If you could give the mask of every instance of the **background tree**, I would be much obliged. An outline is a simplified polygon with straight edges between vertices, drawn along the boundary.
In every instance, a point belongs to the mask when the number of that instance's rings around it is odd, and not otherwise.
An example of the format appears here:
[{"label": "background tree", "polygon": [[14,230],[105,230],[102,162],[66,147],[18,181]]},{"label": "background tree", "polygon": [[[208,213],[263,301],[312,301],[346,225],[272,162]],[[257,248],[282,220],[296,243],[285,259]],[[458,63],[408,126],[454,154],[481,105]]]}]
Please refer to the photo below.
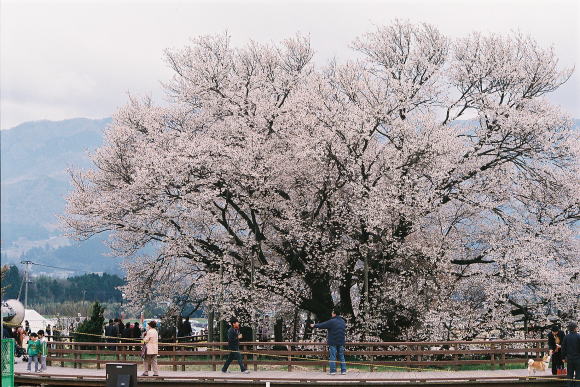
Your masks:
[{"label": "background tree", "polygon": [[103,333],[104,321],[104,309],[99,302],[95,302],[92,307],[91,315],[90,318],[80,323],[75,331],[74,336],[74,340],[78,342],[97,342],[102,341],[100,337]]},{"label": "background tree", "polygon": [[539,319],[544,318],[546,301],[559,310],[573,310],[570,299],[557,294],[578,294],[578,262],[574,224],[579,219],[578,140],[570,119],[542,97],[565,82],[572,70],[559,70],[554,52],[539,47],[530,37],[473,34],[463,39],[449,40],[433,26],[397,22],[360,37],[353,44],[359,59],[315,68],[309,40],[299,35],[274,46],[251,42],[243,48],[233,48],[228,35],[199,37],[182,50],[167,51],[166,58],[175,75],[166,86],[172,105],[158,108],[148,99],[133,99],[116,114],[102,146],[93,156],[94,170],[71,173],[75,190],[69,197],[65,222],[75,237],[85,238],[111,230],[111,249],[130,258],[149,246],[157,252],[129,261],[126,294],[138,303],[151,296],[167,297],[176,292],[206,300],[207,306],[224,311],[247,310],[251,321],[255,310],[298,307],[327,319],[334,304],[339,304],[354,334],[369,339],[397,339],[413,333],[425,323],[432,338],[451,331],[468,338],[506,323],[512,309],[523,303]]},{"label": "background tree", "polygon": [[16,266],[12,265],[2,265],[2,299],[14,299],[18,297],[18,293],[21,285],[22,279]]}]

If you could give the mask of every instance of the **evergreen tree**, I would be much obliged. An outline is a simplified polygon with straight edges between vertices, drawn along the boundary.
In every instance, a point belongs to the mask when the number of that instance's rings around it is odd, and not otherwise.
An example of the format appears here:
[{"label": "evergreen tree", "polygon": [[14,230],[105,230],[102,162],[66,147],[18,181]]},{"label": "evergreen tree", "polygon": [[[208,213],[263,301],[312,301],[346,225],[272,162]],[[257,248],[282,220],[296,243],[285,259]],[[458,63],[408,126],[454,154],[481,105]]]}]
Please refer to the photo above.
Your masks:
[{"label": "evergreen tree", "polygon": [[22,280],[22,277],[21,277],[17,267],[13,265],[8,266],[3,266],[6,267],[4,274],[2,278],[2,299],[8,299],[17,298]]},{"label": "evergreen tree", "polygon": [[99,302],[95,302],[92,307],[92,310],[90,319],[86,320],[79,324],[75,333],[75,341],[80,342],[97,342],[101,340],[101,338],[93,335],[101,336],[103,332],[104,320],[104,309]]}]

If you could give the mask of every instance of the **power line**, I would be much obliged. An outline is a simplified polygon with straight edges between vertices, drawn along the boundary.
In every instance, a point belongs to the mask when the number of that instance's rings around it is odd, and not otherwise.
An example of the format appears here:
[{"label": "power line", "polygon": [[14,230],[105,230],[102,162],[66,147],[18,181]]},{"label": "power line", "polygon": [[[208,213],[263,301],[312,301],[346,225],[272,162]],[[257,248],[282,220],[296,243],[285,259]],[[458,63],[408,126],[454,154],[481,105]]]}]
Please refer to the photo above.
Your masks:
[{"label": "power line", "polygon": [[93,273],[90,271],[61,267],[49,265],[37,263],[29,261],[21,261],[22,264],[29,263],[29,264],[39,266],[51,268],[65,270],[69,271],[76,272]]}]

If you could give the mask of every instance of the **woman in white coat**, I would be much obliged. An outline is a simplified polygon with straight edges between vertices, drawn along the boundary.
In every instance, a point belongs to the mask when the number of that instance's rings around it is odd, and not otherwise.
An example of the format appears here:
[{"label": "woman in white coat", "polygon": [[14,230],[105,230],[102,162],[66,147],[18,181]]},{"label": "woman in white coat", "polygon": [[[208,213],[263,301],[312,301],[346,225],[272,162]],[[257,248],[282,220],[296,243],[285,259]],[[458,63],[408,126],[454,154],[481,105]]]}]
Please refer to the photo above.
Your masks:
[{"label": "woman in white coat", "polygon": [[147,325],[147,330],[143,339],[144,344],[146,348],[146,351],[144,355],[144,369],[143,376],[148,376],[148,372],[152,365],[153,371],[153,376],[158,376],[159,371],[157,362],[158,350],[158,333],[156,329],[157,325],[155,321],[150,321]]}]

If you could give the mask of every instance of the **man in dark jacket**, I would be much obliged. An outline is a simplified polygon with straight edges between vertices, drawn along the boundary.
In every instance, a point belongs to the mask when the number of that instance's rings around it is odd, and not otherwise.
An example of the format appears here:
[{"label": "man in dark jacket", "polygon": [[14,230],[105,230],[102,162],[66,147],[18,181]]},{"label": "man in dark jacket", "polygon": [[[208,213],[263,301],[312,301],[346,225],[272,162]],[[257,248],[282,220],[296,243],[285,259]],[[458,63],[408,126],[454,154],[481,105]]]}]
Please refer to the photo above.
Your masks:
[{"label": "man in dark jacket", "polygon": [[[566,359],[567,363],[567,369],[568,387],[580,386],[580,334],[578,332],[578,327],[576,323],[572,322],[568,324],[569,333],[565,337],[562,343],[561,352],[562,350],[562,358]],[[579,382],[576,382],[571,379],[579,380]]]},{"label": "man in dark jacket", "polygon": [[557,375],[557,370],[564,368],[563,360],[561,350],[561,345],[565,337],[565,333],[561,330],[559,326],[555,324],[552,326],[551,331],[548,335],[548,346],[550,351],[552,362],[552,375]]},{"label": "man in dark jacket", "polygon": [[116,320],[117,326],[117,336],[119,337],[123,337],[124,331],[124,325],[121,318],[120,318]]},{"label": "man in dark jacket", "polygon": [[340,363],[341,361],[341,373],[342,375],[346,374],[346,365],[344,353],[346,321],[342,317],[338,316],[334,309],[331,314],[332,318],[326,322],[315,324],[311,324],[312,328],[328,329],[327,339],[329,350],[330,375],[336,375],[336,363],[337,353]]},{"label": "man in dark jacket", "polygon": [[229,329],[227,334],[228,340],[228,348],[230,352],[226,361],[222,368],[222,372],[226,373],[228,368],[230,364],[233,360],[237,360],[241,370],[244,373],[249,373],[249,372],[244,365],[242,359],[241,354],[239,351],[239,339],[243,338],[239,331],[240,325],[236,317],[232,317],[230,320],[231,327]]},{"label": "man in dark jacket", "polygon": [[[118,326],[113,323],[115,322],[111,319],[110,318],[109,323],[105,328],[105,332],[106,340],[109,343],[113,343],[117,341],[117,340],[112,338],[118,336]],[[108,346],[106,347],[110,350],[116,350],[116,346]]]},{"label": "man in dark jacket", "polygon": [[141,329],[138,322],[135,322],[135,323],[132,329],[132,333],[131,337],[140,339],[142,335]]},{"label": "man in dark jacket", "polygon": [[184,341],[189,341],[192,339],[188,336],[191,336],[192,334],[192,327],[188,317],[187,316],[184,322],[183,321],[182,330],[182,334],[184,337],[188,337],[189,338],[188,339]]}]

